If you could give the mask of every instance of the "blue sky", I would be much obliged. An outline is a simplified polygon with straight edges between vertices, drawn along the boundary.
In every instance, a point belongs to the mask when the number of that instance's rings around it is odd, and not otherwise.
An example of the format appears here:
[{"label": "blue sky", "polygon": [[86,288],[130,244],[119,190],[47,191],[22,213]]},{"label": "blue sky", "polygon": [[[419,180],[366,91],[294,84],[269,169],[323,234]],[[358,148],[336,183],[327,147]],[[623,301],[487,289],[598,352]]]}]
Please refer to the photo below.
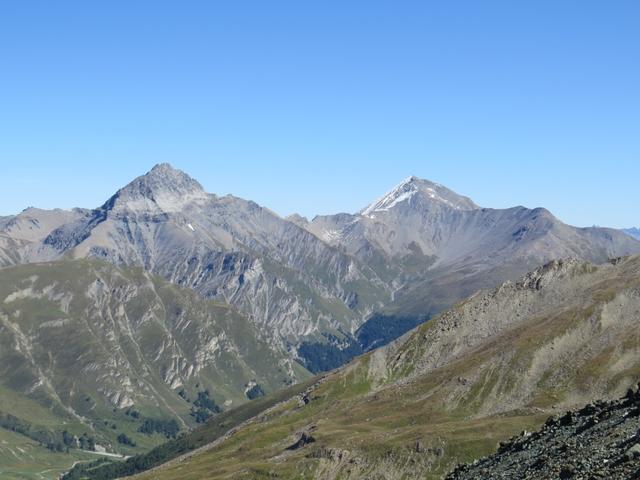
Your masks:
[{"label": "blue sky", "polygon": [[410,174],[438,181],[488,207],[545,206],[569,224],[623,227],[640,224],[638,193],[640,178],[640,1],[374,1],[113,1],[106,2],[25,0],[0,4],[0,214],[13,214],[30,205],[45,207],[97,206],[132,178],[165,161],[190,173],[211,192],[248,197],[284,215],[296,211],[306,215],[358,210]]}]

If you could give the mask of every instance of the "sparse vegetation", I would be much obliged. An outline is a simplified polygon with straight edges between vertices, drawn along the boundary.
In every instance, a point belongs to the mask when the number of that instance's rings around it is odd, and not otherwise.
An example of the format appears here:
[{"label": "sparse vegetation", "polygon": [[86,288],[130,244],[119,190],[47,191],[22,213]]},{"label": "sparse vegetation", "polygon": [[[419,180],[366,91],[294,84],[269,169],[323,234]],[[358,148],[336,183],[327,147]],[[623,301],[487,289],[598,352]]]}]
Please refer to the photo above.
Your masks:
[{"label": "sparse vegetation", "polygon": [[179,431],[179,426],[175,419],[165,420],[167,419],[161,419],[145,418],[138,430],[139,432],[150,435],[153,434],[161,434],[168,438],[175,438]]}]

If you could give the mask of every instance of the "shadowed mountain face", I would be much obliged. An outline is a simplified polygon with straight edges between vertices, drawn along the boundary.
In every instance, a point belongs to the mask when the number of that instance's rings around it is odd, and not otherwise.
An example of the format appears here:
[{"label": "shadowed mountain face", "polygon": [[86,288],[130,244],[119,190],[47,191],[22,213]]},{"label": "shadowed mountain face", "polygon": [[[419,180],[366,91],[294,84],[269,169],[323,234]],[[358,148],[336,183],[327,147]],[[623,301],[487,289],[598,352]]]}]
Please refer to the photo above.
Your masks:
[{"label": "shadowed mountain face", "polygon": [[[499,443],[522,430],[535,430],[551,415],[600,399],[620,398],[640,377],[640,256],[635,256],[598,266],[577,260],[555,261],[528,274],[515,283],[508,282],[491,291],[483,291],[447,311],[389,345],[360,357],[346,366],[320,378],[304,392],[292,392],[288,400],[279,397],[279,404],[268,403],[249,420],[240,414],[243,424],[224,434],[239,423],[227,424],[226,430],[215,420],[184,439],[141,459],[95,471],[89,478],[114,478],[134,471],[147,460],[155,464],[187,451],[185,445],[204,448],[139,478],[144,479],[256,478],[260,475],[281,478],[349,479],[380,478],[441,478],[459,462],[468,462],[495,451]],[[460,478],[482,478],[479,468]],[[68,478],[84,478],[80,470]],[[632,421],[623,428],[633,434]],[[617,459],[622,447],[615,445]]]},{"label": "shadowed mountain face", "polygon": [[140,266],[176,284],[193,289],[203,297],[221,300],[236,306],[269,337],[273,348],[290,348],[313,370],[333,368],[356,354],[385,343],[417,324],[474,292],[517,277],[550,259],[574,257],[599,263],[613,257],[640,252],[640,242],[616,230],[598,228],[580,229],[565,225],[546,210],[517,207],[503,210],[487,209],[441,185],[411,177],[358,213],[316,217],[311,223],[298,215],[283,219],[266,208],[236,197],[207,194],[196,180],[164,163],[122,188],[98,209],[65,211],[26,210],[19,215],[0,219],[0,263],[11,264],[71,258],[97,257],[119,265]]}]

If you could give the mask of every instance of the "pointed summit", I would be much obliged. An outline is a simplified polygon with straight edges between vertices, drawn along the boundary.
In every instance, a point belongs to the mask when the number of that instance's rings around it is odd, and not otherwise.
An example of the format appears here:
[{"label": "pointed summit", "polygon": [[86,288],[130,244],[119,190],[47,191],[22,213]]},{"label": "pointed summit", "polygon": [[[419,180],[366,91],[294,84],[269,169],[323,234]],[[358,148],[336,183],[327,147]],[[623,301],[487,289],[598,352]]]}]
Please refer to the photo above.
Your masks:
[{"label": "pointed summit", "polygon": [[360,215],[369,216],[375,212],[387,211],[398,205],[403,204],[409,201],[415,196],[421,196],[428,201],[435,202],[456,210],[471,210],[479,208],[472,200],[467,197],[459,195],[444,186],[427,180],[421,179],[415,176],[410,176],[404,180],[378,200],[374,202],[360,212]]},{"label": "pointed summit", "polygon": [[200,192],[205,192],[201,184],[184,172],[175,168],[168,163],[161,163],[156,165],[146,174],[134,180],[130,185],[132,185],[138,182],[150,190],[169,190],[178,193],[182,193],[186,194]]},{"label": "pointed summit", "polygon": [[122,208],[133,211],[158,210],[165,212],[178,211],[191,201],[208,196],[199,182],[180,170],[176,169],[167,163],[156,164],[148,173],[135,179],[115,194],[104,206],[109,209],[115,209]]}]

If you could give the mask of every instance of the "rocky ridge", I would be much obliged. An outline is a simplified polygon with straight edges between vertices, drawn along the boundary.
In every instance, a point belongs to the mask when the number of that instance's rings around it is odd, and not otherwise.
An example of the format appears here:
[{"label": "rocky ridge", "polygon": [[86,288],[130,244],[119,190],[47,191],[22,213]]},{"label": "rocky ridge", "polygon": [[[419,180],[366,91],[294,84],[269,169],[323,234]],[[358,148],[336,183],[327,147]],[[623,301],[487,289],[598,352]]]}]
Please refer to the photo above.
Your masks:
[{"label": "rocky ridge", "polygon": [[50,261],[69,256],[76,258],[97,257],[118,265],[139,266],[179,285],[191,288],[204,297],[222,300],[237,307],[258,325],[276,349],[297,342],[304,337],[322,338],[324,331],[339,335],[355,330],[373,310],[380,307],[389,290],[367,266],[323,242],[307,231],[254,203],[230,195],[222,197],[206,193],[197,181],[167,164],[161,164],[121,189],[98,209],[58,213],[38,212],[37,222],[47,215],[56,218],[35,235],[25,238],[15,235],[10,223],[31,221],[26,212],[0,224],[0,248],[4,237],[7,246],[0,256],[6,264]]}]

